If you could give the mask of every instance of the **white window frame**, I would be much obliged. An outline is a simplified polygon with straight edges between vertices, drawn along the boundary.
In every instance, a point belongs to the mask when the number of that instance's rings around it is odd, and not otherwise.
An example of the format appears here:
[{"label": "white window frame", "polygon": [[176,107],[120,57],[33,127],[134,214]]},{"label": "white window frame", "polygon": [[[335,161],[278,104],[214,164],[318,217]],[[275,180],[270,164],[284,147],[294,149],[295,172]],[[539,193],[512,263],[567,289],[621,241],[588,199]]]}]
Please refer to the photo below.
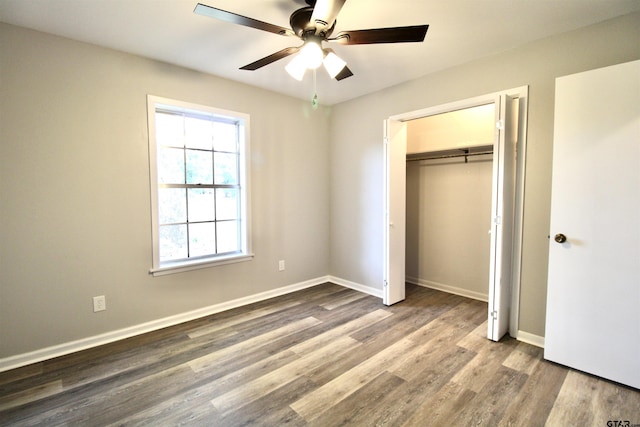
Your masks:
[{"label": "white window frame", "polygon": [[[149,146],[150,172],[150,182],[152,233],[152,252],[153,264],[150,273],[155,276],[181,272],[221,265],[246,261],[253,259],[253,254],[251,250],[250,185],[249,149],[250,145],[250,116],[246,114],[152,95],[147,95],[147,102]],[[231,254],[213,255],[209,257],[169,262],[161,262],[159,247],[160,243],[159,234],[158,182],[157,159],[156,132],[155,118],[157,110],[167,110],[202,115],[206,115],[226,121],[232,120],[238,123],[239,150],[240,210],[241,233],[240,240],[240,251]]]}]

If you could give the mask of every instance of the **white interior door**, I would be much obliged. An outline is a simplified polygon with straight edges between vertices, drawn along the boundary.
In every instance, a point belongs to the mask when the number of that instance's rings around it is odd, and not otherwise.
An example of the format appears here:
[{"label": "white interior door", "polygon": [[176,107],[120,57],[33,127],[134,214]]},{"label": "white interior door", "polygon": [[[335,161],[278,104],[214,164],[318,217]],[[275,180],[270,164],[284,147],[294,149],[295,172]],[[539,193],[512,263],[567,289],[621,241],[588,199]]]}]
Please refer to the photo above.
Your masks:
[{"label": "white interior door", "polygon": [[514,220],[516,164],[516,151],[518,132],[518,122],[517,99],[507,95],[502,95],[496,101],[497,129],[498,135],[494,144],[492,212],[490,262],[488,325],[488,338],[498,342],[508,331],[510,318],[513,240]]},{"label": "white interior door", "polygon": [[390,119],[385,122],[385,193],[384,197],[385,203],[384,226],[384,270],[383,301],[384,305],[391,305],[405,299],[405,243],[406,221],[406,150],[407,128],[406,124],[400,121]]},{"label": "white interior door", "polygon": [[640,389],[640,61],[628,63],[556,79],[556,89],[551,226],[545,343],[545,358],[580,370],[635,387]]}]

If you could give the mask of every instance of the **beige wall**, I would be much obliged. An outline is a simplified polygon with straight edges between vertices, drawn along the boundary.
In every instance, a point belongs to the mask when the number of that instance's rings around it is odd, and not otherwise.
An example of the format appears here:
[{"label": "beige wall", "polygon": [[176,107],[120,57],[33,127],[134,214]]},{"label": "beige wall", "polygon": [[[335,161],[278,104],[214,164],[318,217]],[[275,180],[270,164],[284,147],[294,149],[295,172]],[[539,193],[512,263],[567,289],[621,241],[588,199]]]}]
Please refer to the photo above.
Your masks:
[{"label": "beige wall", "polygon": [[488,104],[425,117],[409,121],[407,125],[407,154],[446,150],[493,145],[495,137],[495,104]]},{"label": "beige wall", "polygon": [[407,162],[406,241],[406,275],[408,281],[487,301],[489,292],[490,240],[492,197],[493,155],[471,156],[466,164],[463,158]]},{"label": "beige wall", "polygon": [[[0,28],[0,359],[171,316],[328,275],[329,216],[328,115],[324,109],[312,110],[309,103],[151,60],[2,24]],[[251,124],[253,261],[152,278],[148,273],[151,263],[151,228],[146,98],[147,93],[250,114]],[[106,295],[107,311],[92,313],[92,296]],[[286,271],[278,272],[278,259],[286,259]]]},{"label": "beige wall", "polygon": [[533,43],[524,47],[446,70],[336,106],[331,120],[331,271],[333,275],[358,283],[380,289],[382,280],[382,226],[383,150],[382,146],[383,120],[390,116],[529,84],[528,139],[525,192],[522,276],[519,327],[522,331],[539,336],[544,335],[552,154],[554,88],[555,77],[640,58],[640,13],[635,13],[583,29]]}]

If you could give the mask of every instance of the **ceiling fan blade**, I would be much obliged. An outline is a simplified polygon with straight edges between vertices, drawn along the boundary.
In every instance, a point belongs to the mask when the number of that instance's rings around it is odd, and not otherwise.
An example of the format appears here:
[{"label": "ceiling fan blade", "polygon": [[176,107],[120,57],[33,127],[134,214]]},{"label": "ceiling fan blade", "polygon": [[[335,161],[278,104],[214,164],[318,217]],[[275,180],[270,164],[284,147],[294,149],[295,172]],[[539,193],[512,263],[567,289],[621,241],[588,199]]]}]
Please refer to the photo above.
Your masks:
[{"label": "ceiling fan blade", "polygon": [[366,44],[391,43],[418,42],[424,41],[429,25],[420,25],[418,26],[396,27],[388,28],[361,30],[339,32],[335,37],[327,40],[347,45]]},{"label": "ceiling fan blade", "polygon": [[335,76],[336,81],[340,81],[346,78],[353,76],[353,72],[346,66],[345,66],[342,71]]},{"label": "ceiling fan blade", "polygon": [[265,31],[285,36],[295,36],[295,34],[292,30],[272,24],[261,21],[212,7],[204,4],[198,3],[194,9],[194,13],[204,16],[210,17],[230,23],[237,24]]},{"label": "ceiling fan blade", "polygon": [[316,34],[331,27],[344,4],[347,0],[317,0],[314,7],[311,18],[311,23],[315,23],[316,27]]},{"label": "ceiling fan blade", "polygon": [[293,54],[297,53],[300,49],[300,47],[289,47],[282,50],[244,66],[239,69],[244,70],[248,70],[253,71],[277,61]]}]

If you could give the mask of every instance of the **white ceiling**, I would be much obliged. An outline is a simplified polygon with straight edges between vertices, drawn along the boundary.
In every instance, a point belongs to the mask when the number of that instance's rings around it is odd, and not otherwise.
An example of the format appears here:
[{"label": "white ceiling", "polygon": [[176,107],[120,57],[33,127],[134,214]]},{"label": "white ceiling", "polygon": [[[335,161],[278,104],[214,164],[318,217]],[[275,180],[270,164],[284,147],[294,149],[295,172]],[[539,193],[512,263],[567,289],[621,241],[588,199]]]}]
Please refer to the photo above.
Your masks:
[{"label": "white ceiling", "polygon": [[[283,70],[289,59],[282,60],[255,71],[243,71],[238,68],[286,47],[301,45],[299,40],[224,22],[194,14],[193,9],[198,1],[208,5],[288,28],[290,13],[306,4],[301,0],[0,0],[0,21],[107,47],[179,65],[300,98],[309,99],[314,91],[312,74],[308,73],[302,82],[295,81]],[[354,76],[339,82],[330,79],[322,69],[317,74],[318,93],[323,104],[332,105],[443,69],[520,46],[529,42],[640,10],[640,0],[348,0],[339,14],[335,32],[362,29],[425,24],[430,26],[424,43],[376,45],[331,46],[348,64]]]}]

